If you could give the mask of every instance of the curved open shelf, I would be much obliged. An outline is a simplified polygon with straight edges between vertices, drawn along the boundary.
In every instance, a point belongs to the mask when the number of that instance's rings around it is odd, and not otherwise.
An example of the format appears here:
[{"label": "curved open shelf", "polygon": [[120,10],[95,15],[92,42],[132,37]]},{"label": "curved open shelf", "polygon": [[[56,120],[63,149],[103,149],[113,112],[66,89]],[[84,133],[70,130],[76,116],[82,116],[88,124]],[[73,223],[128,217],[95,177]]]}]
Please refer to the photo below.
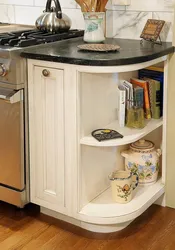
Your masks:
[{"label": "curved open shelf", "polygon": [[138,140],[145,136],[159,127],[163,125],[163,118],[157,120],[153,119],[149,120],[151,121],[146,121],[147,124],[146,125],[143,129],[136,129],[126,128],[128,127],[121,128],[118,123],[118,121],[116,121],[104,127],[104,128],[113,129],[117,131],[124,136],[122,139],[115,139],[106,141],[98,142],[95,138],[90,135],[84,137],[80,140],[80,144],[91,146],[102,147],[119,146],[129,144]]},{"label": "curved open shelf", "polygon": [[114,224],[127,222],[132,220],[138,217],[164,193],[164,186],[160,178],[155,184],[148,186],[140,186],[134,191],[135,193],[132,201],[126,204],[120,204],[113,202],[112,198],[111,189],[108,189],[100,195],[85,206],[83,208],[80,212],[80,216],[81,220],[89,223],[98,224]]}]

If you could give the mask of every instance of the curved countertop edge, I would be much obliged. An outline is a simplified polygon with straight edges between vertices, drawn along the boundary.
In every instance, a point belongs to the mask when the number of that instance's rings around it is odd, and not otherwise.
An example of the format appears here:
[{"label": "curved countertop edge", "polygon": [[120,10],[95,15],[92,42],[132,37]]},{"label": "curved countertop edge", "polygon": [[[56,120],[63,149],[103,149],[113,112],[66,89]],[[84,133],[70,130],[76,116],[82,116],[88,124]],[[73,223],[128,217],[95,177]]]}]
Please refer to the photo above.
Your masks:
[{"label": "curved countertop edge", "polygon": [[174,53],[174,47],[170,48],[161,52],[156,53],[148,56],[144,56],[129,58],[125,58],[113,60],[90,60],[84,59],[72,58],[60,56],[45,55],[32,53],[24,52],[21,53],[21,57],[25,58],[38,60],[55,62],[68,64],[92,66],[115,66],[124,65],[135,64],[144,62],[156,59],[163,56],[173,53]]},{"label": "curved countertop edge", "polygon": [[167,42],[163,42],[162,45],[153,44],[149,42],[140,43],[140,40],[129,39],[113,38],[108,38],[105,40],[105,44],[112,44],[120,46],[120,50],[117,52],[96,52],[82,51],[77,48],[79,45],[84,44],[82,37],[78,37],[80,38],[75,38],[49,43],[44,44],[26,48],[22,51],[21,56],[25,58],[47,61],[76,65],[87,66],[117,66],[137,64],[142,63],[156,59],[165,56],[174,52],[174,48],[171,43]]}]

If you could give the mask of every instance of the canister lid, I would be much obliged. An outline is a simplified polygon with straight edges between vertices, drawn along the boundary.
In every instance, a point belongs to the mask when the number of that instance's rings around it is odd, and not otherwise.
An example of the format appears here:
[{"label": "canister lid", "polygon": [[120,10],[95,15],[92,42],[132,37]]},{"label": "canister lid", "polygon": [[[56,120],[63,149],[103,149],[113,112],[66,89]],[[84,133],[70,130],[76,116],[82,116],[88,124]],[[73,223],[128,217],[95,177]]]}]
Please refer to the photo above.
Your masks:
[{"label": "canister lid", "polygon": [[150,141],[146,140],[142,140],[144,139],[137,141],[131,144],[130,147],[130,148],[134,150],[140,151],[144,150],[142,151],[147,151],[147,150],[149,151],[154,149],[155,147],[154,143]]}]

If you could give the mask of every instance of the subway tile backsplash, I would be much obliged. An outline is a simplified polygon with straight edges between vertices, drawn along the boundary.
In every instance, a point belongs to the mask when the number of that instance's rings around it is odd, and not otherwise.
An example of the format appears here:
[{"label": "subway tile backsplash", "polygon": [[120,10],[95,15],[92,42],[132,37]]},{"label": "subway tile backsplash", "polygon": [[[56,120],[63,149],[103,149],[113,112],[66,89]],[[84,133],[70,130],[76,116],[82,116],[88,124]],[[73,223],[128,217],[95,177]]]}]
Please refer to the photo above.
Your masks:
[{"label": "subway tile backsplash", "polygon": [[[112,37],[118,37],[125,38],[138,39],[146,21],[149,18],[161,19],[165,20],[167,24],[163,31],[161,36],[163,40],[170,41],[172,40],[173,27],[172,27],[174,11],[172,7],[164,6],[164,0],[131,0],[131,5],[126,7],[124,6],[112,6],[111,0],[109,2],[107,5],[107,36]],[[46,0],[0,0],[0,22],[5,22],[23,24],[27,24],[34,25],[36,20],[45,8]],[[60,0],[61,5],[64,13],[68,15],[72,21],[72,28],[76,28],[83,29],[84,25],[83,17],[81,11],[79,7],[74,0]]]}]

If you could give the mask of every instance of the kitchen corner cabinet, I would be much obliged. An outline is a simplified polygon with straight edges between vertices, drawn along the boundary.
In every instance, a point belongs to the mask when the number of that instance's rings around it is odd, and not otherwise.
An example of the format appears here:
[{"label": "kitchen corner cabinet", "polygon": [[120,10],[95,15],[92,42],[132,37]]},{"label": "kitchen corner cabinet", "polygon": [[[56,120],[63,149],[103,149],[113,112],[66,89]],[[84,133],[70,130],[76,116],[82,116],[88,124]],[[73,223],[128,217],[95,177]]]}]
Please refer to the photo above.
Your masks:
[{"label": "kitchen corner cabinet", "polygon": [[[156,59],[137,64],[118,66],[83,66],[50,62],[28,59],[29,77],[28,85],[29,93],[29,122],[31,189],[31,201],[41,206],[41,212],[71,223],[91,231],[104,233],[118,231],[124,228],[140,215],[151,205],[155,202],[160,205],[166,206],[165,192],[167,156],[167,104],[169,56],[164,56]],[[117,117],[117,84],[122,80],[128,80],[132,77],[138,77],[138,69],[160,64],[164,67],[164,114],[162,119],[147,121],[146,128],[139,130],[119,127]],[[113,203],[108,175],[116,169],[124,169],[124,159],[121,155],[121,151],[128,148],[129,144],[142,138],[148,139],[154,142],[157,148],[162,148],[161,168],[159,180],[151,186],[139,186],[132,201],[127,204]],[[92,130],[103,127],[114,129],[125,136],[121,139],[117,139],[101,142],[96,141],[91,135]]]}]

